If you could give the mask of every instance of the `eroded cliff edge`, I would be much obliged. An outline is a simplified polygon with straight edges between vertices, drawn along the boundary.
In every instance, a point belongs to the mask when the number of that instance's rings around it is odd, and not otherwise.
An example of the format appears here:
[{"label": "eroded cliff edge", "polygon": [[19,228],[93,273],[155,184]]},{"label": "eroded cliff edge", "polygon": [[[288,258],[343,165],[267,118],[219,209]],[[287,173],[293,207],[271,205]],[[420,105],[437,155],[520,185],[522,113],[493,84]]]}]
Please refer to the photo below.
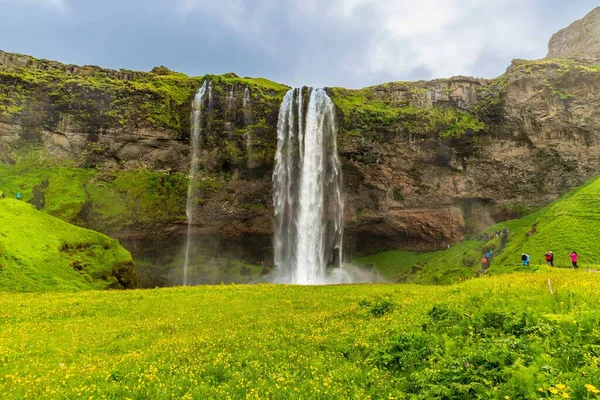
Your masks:
[{"label": "eroded cliff edge", "polygon": [[[221,238],[240,247],[240,256],[268,262],[272,228],[271,181],[279,104],[288,87],[262,79],[240,78],[234,75],[189,77],[158,66],[151,72],[115,71],[89,66],[79,67],[0,51],[0,159],[3,163],[2,187],[19,188],[35,205],[63,219],[125,239],[177,236],[185,231],[185,192],[189,159],[189,119],[191,99],[205,78],[213,81],[213,98],[205,120],[202,150],[202,197],[198,204],[196,234]],[[592,63],[566,59],[547,59],[539,61],[515,60],[502,77],[488,80],[463,77],[417,82],[395,82],[359,90],[327,89],[338,109],[338,145],[343,164],[346,200],[345,215],[348,248],[355,254],[392,248],[427,249],[443,247],[487,226],[553,200],[571,188],[600,173],[600,67]],[[245,106],[244,97],[247,87],[250,100]]]}]

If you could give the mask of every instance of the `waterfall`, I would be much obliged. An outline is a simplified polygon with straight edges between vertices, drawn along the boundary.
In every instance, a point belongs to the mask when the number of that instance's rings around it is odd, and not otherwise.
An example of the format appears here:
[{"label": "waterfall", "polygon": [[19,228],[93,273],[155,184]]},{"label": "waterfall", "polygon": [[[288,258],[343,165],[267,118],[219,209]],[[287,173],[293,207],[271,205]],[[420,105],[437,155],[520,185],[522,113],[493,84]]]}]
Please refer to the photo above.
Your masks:
[{"label": "waterfall", "polygon": [[228,94],[226,104],[227,102],[227,108],[229,109],[234,99],[235,84],[234,83],[231,87],[230,91]]},{"label": "waterfall", "polygon": [[[191,242],[191,231],[194,220],[196,205],[195,198],[197,190],[197,178],[199,159],[198,160],[202,126],[202,110],[203,102],[207,88],[207,81],[205,81],[197,93],[192,104],[191,123],[191,156],[189,178],[186,207],[187,225],[187,235],[185,247],[185,252],[183,268],[183,286],[188,285],[188,273]],[[213,84],[209,83],[209,94]]]},{"label": "waterfall", "polygon": [[292,89],[285,96],[281,105],[277,130],[276,164],[273,176],[274,184],[275,229],[274,236],[274,260],[279,276],[278,281],[300,284],[322,284],[328,282],[326,267],[331,266],[342,267],[343,212],[342,183],[341,165],[337,153],[336,136],[337,132],[333,102],[323,89],[307,89],[308,101],[303,100],[303,89]]}]

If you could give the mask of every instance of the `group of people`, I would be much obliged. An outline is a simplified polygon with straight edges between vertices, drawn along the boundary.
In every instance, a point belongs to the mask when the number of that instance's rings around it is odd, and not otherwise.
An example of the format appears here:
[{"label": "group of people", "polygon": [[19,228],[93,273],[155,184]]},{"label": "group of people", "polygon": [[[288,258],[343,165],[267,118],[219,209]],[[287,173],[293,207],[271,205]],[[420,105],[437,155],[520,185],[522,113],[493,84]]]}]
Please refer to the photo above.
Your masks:
[{"label": "group of people", "polygon": [[[552,251],[548,251],[545,255],[545,260],[548,265],[554,267],[554,255]],[[573,268],[578,268],[578,256],[577,252],[573,251],[569,254],[572,264]],[[524,267],[529,266],[530,262],[530,258],[529,254],[522,253],[521,259]]]},{"label": "group of people", "polygon": [[506,229],[496,231],[494,232],[487,232],[481,233],[473,238],[477,240],[490,240],[494,238],[495,237],[503,237],[503,236],[507,237],[510,232],[508,228],[504,228]]},{"label": "group of people", "polygon": [[[22,200],[22,194],[21,192],[17,192],[16,195],[16,199],[18,200]],[[6,198],[6,194],[7,193],[3,192],[0,195],[1,200]]]}]

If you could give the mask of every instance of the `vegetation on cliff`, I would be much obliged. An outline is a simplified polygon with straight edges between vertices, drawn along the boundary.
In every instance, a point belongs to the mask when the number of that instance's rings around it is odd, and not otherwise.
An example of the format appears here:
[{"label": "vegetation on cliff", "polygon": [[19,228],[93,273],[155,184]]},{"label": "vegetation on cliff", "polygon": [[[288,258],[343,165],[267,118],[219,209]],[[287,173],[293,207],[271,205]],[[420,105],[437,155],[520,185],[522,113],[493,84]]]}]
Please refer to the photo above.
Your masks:
[{"label": "vegetation on cliff", "polygon": [[152,128],[176,132],[189,126],[189,102],[200,83],[201,78],[191,78],[183,74],[170,72],[162,74],[150,73],[135,73],[131,71],[113,71],[91,66],[85,67],[68,66],[57,63],[26,57],[34,67],[11,65],[0,68],[0,119],[9,122],[34,122],[46,129],[55,130],[65,114],[70,117],[69,123],[86,132],[120,129],[125,128],[129,129]]},{"label": "vegetation on cliff", "polygon": [[131,255],[115,240],[98,233],[71,225],[47,214],[36,210],[32,205],[8,197],[0,200],[0,291],[36,291],[92,289],[136,287],[136,274]]},{"label": "vegetation on cliff", "polygon": [[[0,384],[5,397],[47,399],[82,397],[171,399],[175,398],[261,398],[302,399],[319,397],[328,399],[375,398],[527,399],[568,397],[578,399],[595,398],[600,384],[597,350],[600,299],[596,293],[600,275],[580,271],[557,271],[534,274],[516,274],[478,279],[451,286],[381,285],[358,285],[310,287],[275,285],[242,286],[228,285],[121,292],[85,292],[69,294],[22,294],[0,295]],[[554,293],[549,292],[548,278]]]},{"label": "vegetation on cliff", "polygon": [[[388,133],[409,135],[417,137],[430,138],[458,138],[468,133],[475,133],[485,129],[486,125],[474,114],[465,109],[453,107],[449,103],[438,107],[427,107],[419,104],[429,100],[430,93],[434,93],[439,90],[434,80],[429,87],[422,82],[412,83],[395,83],[355,90],[336,88],[330,89],[333,100],[341,114],[343,130],[351,135],[365,136],[376,139],[385,139]],[[404,93],[401,97],[397,92]]]},{"label": "vegetation on cliff", "polygon": [[14,153],[15,165],[0,164],[0,189],[13,195],[18,192],[23,193],[23,200],[34,204],[37,208],[66,221],[106,232],[118,232],[137,226],[154,227],[159,224],[185,220],[185,205],[187,189],[187,178],[181,174],[168,174],[141,169],[135,170],[99,170],[91,168],[76,168],[72,163],[56,161],[49,158],[38,148],[28,148]]}]

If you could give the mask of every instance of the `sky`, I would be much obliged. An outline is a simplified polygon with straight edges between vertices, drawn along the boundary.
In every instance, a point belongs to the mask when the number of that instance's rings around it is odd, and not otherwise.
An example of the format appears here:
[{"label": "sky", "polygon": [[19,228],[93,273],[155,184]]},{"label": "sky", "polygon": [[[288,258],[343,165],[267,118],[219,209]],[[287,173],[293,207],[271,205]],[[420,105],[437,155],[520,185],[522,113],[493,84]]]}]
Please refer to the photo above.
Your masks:
[{"label": "sky", "polygon": [[160,64],[192,76],[233,72],[240,76],[263,77],[292,86],[338,86],[357,88],[387,82],[442,78],[458,75],[492,78],[502,74],[514,58],[539,59],[546,55],[548,41],[553,33],[585,15],[600,3],[596,0],[263,0],[0,0],[0,49],[68,63],[147,71]]}]

